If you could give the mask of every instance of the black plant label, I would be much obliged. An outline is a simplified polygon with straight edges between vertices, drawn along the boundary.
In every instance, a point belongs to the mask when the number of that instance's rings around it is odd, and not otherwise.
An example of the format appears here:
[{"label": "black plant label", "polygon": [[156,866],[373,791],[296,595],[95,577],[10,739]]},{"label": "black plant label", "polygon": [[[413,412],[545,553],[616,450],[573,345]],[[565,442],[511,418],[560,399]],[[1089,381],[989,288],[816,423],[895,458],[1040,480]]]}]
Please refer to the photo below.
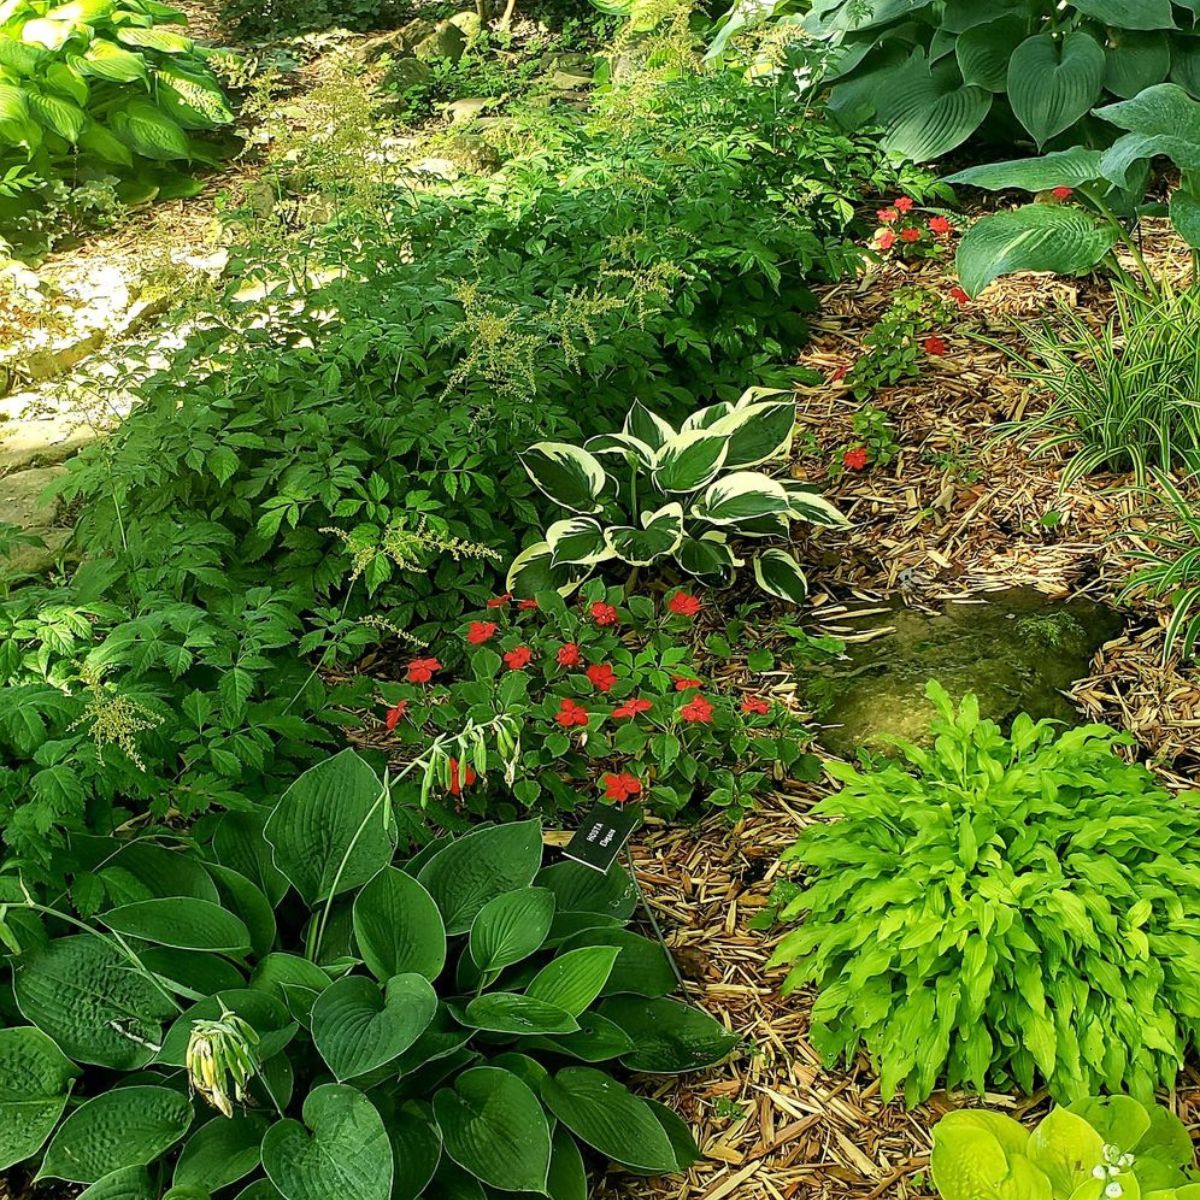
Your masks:
[{"label": "black plant label", "polygon": [[564,856],[601,872],[607,872],[631,834],[640,822],[640,809],[636,806],[619,807],[598,803],[587,814],[563,851]]}]

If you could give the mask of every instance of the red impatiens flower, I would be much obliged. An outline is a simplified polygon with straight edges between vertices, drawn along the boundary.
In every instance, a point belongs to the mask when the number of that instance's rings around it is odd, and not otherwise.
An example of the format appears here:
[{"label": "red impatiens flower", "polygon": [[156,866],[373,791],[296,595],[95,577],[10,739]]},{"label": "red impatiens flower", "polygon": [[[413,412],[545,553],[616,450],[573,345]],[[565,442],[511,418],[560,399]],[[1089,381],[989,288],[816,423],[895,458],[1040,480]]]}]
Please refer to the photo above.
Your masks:
[{"label": "red impatiens flower", "polygon": [[922,344],[924,350],[931,355],[940,356],[945,354],[947,349],[947,344],[945,340],[939,336],[935,335],[931,335],[924,340]]},{"label": "red impatiens flower", "polygon": [[555,719],[558,724],[566,729],[575,726],[587,726],[589,719],[588,711],[570,698],[564,698],[561,703],[559,711],[555,715]]},{"label": "red impatiens flower", "polygon": [[880,248],[884,250],[888,250],[892,249],[896,241],[896,235],[892,230],[889,229],[880,231],[877,237],[877,241]]},{"label": "red impatiens flower", "polygon": [[842,460],[844,468],[856,471],[863,470],[867,465],[869,456],[866,447],[855,447],[844,452]]},{"label": "red impatiens flower", "polygon": [[676,691],[685,691],[694,688],[700,688],[702,684],[700,680],[684,676],[672,676],[674,686]]},{"label": "red impatiens flower", "polygon": [[504,662],[511,670],[520,670],[527,666],[533,655],[532,650],[526,645],[520,645],[502,655]]},{"label": "red impatiens flower", "polygon": [[423,658],[411,661],[408,665],[407,672],[407,682],[414,683],[429,683],[434,672],[441,669],[441,663],[435,658]]},{"label": "red impatiens flower", "polygon": [[680,709],[680,714],[684,720],[690,723],[701,723],[706,724],[711,723],[713,711],[713,705],[701,695],[697,695]]},{"label": "red impatiens flower", "polygon": [[385,725],[388,731],[393,731],[400,720],[405,715],[408,705],[408,700],[402,700],[388,710],[385,716]]},{"label": "red impatiens flower", "polygon": [[668,608],[671,613],[691,618],[696,616],[701,611],[702,605],[700,600],[692,594],[682,591],[676,591],[668,601]]},{"label": "red impatiens flower", "polygon": [[829,376],[829,383],[835,383],[840,382],[845,379],[850,369],[848,365],[842,364],[837,367]]},{"label": "red impatiens flower", "polygon": [[894,201],[894,206],[900,213],[907,213],[913,209],[914,202],[910,197],[902,196]]},{"label": "red impatiens flower", "polygon": [[596,690],[606,693],[616,684],[617,678],[610,664],[603,663],[590,665],[586,670],[585,674]]},{"label": "red impatiens flower", "polygon": [[742,701],[741,708],[742,712],[749,715],[766,715],[770,710],[770,704],[765,698],[757,696],[748,696]]},{"label": "red impatiens flower", "polygon": [[921,239],[921,230],[914,226],[903,229],[900,234],[900,239],[906,243],[914,243]]},{"label": "red impatiens flower", "polygon": [[591,615],[599,626],[611,626],[618,624],[618,615],[615,607],[604,602],[598,601],[591,605]]},{"label": "red impatiens flower", "polygon": [[900,214],[898,209],[894,207],[882,208],[876,212],[877,219],[884,224],[891,224],[898,220]]},{"label": "red impatiens flower", "polygon": [[642,698],[630,698],[612,711],[612,717],[617,719],[632,718],[641,713],[651,710],[653,706],[650,700]]},{"label": "red impatiens flower", "polygon": [[634,776],[626,772],[618,774],[607,773],[603,778],[605,789],[605,797],[618,803],[623,803],[641,792],[641,782]]},{"label": "red impatiens flower", "polygon": [[932,217],[928,223],[928,227],[932,233],[940,235],[952,232],[953,228],[952,222],[948,218],[939,215]]},{"label": "red impatiens flower", "polygon": [[582,659],[580,648],[576,643],[566,643],[557,650],[556,659],[559,666],[566,667],[578,666]]},{"label": "red impatiens flower", "polygon": [[1057,200],[1062,201],[1070,198],[1074,193],[1074,189],[1067,186],[1059,186],[1051,189],[1051,195]]},{"label": "red impatiens flower", "polygon": [[538,609],[538,602],[534,597],[518,600],[517,605],[518,610],[534,610]]},{"label": "red impatiens flower", "polygon": [[487,601],[487,608],[493,608],[503,607],[512,600],[512,593],[506,593],[506,594],[492,598]]},{"label": "red impatiens flower", "polygon": [[491,640],[499,626],[493,622],[474,621],[470,624],[467,636],[468,642],[473,645],[479,645]]},{"label": "red impatiens flower", "polygon": [[949,289],[949,296],[961,307],[965,306],[970,303],[970,297],[962,287],[955,285]]},{"label": "red impatiens flower", "polygon": [[460,779],[460,766],[458,760],[453,757],[449,759],[450,777],[449,792],[455,796],[461,795],[463,786],[469,786],[477,781],[477,774],[469,764],[464,764],[465,769]]}]

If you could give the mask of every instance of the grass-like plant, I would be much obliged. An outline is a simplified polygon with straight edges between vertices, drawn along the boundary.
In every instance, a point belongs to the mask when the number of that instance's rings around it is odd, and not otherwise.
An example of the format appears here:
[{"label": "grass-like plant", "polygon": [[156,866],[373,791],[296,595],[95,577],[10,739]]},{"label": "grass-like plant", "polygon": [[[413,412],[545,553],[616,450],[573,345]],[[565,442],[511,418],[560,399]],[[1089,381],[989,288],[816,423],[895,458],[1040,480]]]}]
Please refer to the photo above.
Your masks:
[{"label": "grass-like plant", "polygon": [[830,1064],[866,1048],[889,1095],[901,1087],[909,1104],[921,1101],[937,1086],[1046,1088],[1060,1101],[1069,1102],[1104,1089],[1150,1098],[1156,1086],[1170,1087],[1200,1028],[1200,810],[1188,798],[1169,795],[1143,766],[1126,762],[1115,751],[1130,739],[1100,725],[1057,731],[1053,722],[1017,717],[1008,736],[979,716],[976,698],[967,695],[956,712],[944,689],[932,682],[927,691],[937,710],[932,749],[899,742],[903,759],[862,769],[834,762],[828,769],[844,788],[816,807],[814,816],[831,818],[808,828],[785,857],[811,872],[780,915],[801,925],[780,940],[771,965],[793,964],[784,988],[816,987],[810,1038]]},{"label": "grass-like plant", "polygon": [[612,1071],[678,1073],[718,1062],[738,1040],[711,1017],[668,996],[677,981],[663,948],[625,928],[637,902],[636,887],[619,867],[602,874],[569,860],[544,866],[542,828],[534,819],[434,840],[412,858],[401,850],[389,785],[350,749],[307,771],[272,807],[228,814],[192,843],[166,830],[133,840],[80,839],[71,897],[42,906],[7,875],[1,934],[12,958],[3,983],[19,1014],[0,1034],[0,1170],[25,1161],[43,1177],[90,1185],[88,1194],[178,1200],[239,1188],[242,1196],[321,1200],[515,1193],[586,1198],[585,1150],[644,1174],[683,1169],[699,1156],[686,1125],[667,1107],[632,1093]]},{"label": "grass-like plant", "polygon": [[1027,350],[1008,350],[1019,361],[1021,377],[1051,398],[1043,413],[1005,428],[1022,441],[1036,440],[1039,454],[1059,447],[1078,447],[1064,470],[1064,484],[1093,472],[1131,470],[1142,484],[1151,468],[1200,468],[1200,289],[1192,288],[1157,296],[1118,284],[1114,287],[1115,311],[1099,329],[1078,313],[1063,306],[1051,321],[1020,327]]}]

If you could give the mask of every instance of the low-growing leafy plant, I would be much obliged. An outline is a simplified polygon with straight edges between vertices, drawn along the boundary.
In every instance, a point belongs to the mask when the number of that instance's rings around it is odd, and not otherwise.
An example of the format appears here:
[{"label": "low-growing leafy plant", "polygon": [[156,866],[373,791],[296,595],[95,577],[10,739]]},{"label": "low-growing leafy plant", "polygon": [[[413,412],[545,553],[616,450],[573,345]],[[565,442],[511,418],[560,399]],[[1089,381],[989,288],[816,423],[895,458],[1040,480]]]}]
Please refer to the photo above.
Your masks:
[{"label": "low-growing leafy plant", "polygon": [[932,749],[897,743],[904,760],[862,769],[834,762],[827,769],[844,787],[812,811],[824,820],[807,829],[785,858],[814,873],[782,911],[783,920],[802,923],[780,940],[771,964],[792,964],[784,989],[817,988],[810,1037],[830,1064],[866,1047],[887,1095],[902,1087],[909,1104],[921,1101],[937,1086],[1046,1088],[1064,1103],[1104,1089],[1150,1098],[1157,1086],[1170,1086],[1200,1031],[1200,937],[1193,928],[1200,909],[1200,813],[1193,798],[1169,795],[1144,766],[1123,761],[1115,751],[1131,739],[1096,724],[1058,732],[1052,722],[1016,717],[1009,737],[979,715],[974,696],[964,698],[957,712],[944,690],[932,682],[927,691],[937,710]]},{"label": "low-growing leafy plant", "polygon": [[867,351],[856,359],[845,380],[857,398],[865,399],[882,387],[891,386],[919,376],[928,356],[924,343],[955,316],[955,307],[952,302],[931,288],[918,286],[903,286],[896,289],[888,309],[862,340]]},{"label": "low-growing leafy plant", "polygon": [[399,15],[400,7],[394,0],[222,0],[220,16],[223,23],[242,37],[285,37],[335,28],[358,30],[378,28]]},{"label": "low-growing leafy plant", "polygon": [[677,981],[663,948],[625,928],[637,903],[636,887],[618,867],[604,874],[568,861],[544,865],[541,825],[533,819],[433,841],[411,858],[399,853],[390,788],[351,750],[303,774],[274,806],[228,814],[192,840],[164,829],[130,840],[80,838],[74,844],[73,903],[37,904],[7,875],[4,927],[18,1020],[0,1033],[0,1168],[29,1162],[43,1179],[61,1179],[132,1197],[203,1195],[236,1185],[246,1194],[308,1200],[346,1194],[362,1200],[500,1189],[565,1198],[587,1196],[585,1152],[649,1175],[682,1170],[699,1156],[686,1125],[669,1108],[630,1092],[613,1071],[676,1074],[725,1058],[738,1039],[705,1013],[669,997]]},{"label": "low-growing leafy plant", "polygon": [[[796,418],[792,395],[765,399],[762,389],[750,389],[735,403],[721,403],[695,411],[678,430],[636,400],[620,433],[596,435],[580,447],[558,442],[536,442],[520,458],[531,480],[546,497],[573,515],[548,526],[544,539],[524,549],[510,567],[507,587],[517,595],[531,595],[553,585],[568,594],[599,565],[612,560],[637,568],[668,565],[711,586],[729,587],[743,563],[730,539],[764,538],[787,539],[792,519],[843,527],[847,522],[828,501],[803,486],[750,469],[783,458],[790,448]],[[766,593],[798,604],[804,600],[808,584],[793,554],[776,547],[759,552],[752,563],[756,582]]]},{"label": "low-growing leafy plant", "polygon": [[214,148],[196,135],[228,125],[234,118],[217,79],[207,65],[203,53],[190,38],[165,26],[186,22],[186,14],[156,0],[100,0],[61,4],[54,0],[9,0],[0,6],[0,176],[16,165],[29,172],[30,187],[60,180],[116,175],[127,181],[126,197],[143,199],[158,194],[183,194],[192,186],[172,165],[214,161]]},{"label": "low-growing leafy plant", "polygon": [[983,1191],[999,1200],[1034,1197],[1040,1200],[1114,1200],[1156,1197],[1160,1200],[1195,1200],[1200,1194],[1194,1167],[1195,1151],[1187,1128],[1175,1113],[1149,1100],[1145,1104],[1126,1095],[1084,1098],[1066,1107],[1055,1108],[1031,1131],[1007,1115],[985,1110],[959,1110],[946,1114],[933,1129],[932,1176],[942,1200],[973,1200]]},{"label": "low-growing leafy plant", "polygon": [[751,807],[758,795],[781,778],[814,778],[818,760],[808,752],[809,730],[780,702],[753,691],[733,695],[706,679],[690,646],[692,627],[709,601],[682,589],[668,594],[656,616],[654,603],[644,595],[628,597],[594,579],[583,587],[579,606],[570,608],[553,589],[523,603],[505,595],[464,625],[460,636],[472,650],[464,672],[446,669],[438,658],[416,658],[404,682],[380,685],[394,737],[406,751],[420,753],[436,737],[459,726],[470,714],[481,720],[501,712],[521,727],[503,777],[485,780],[483,771],[459,767],[449,785],[422,789],[420,800],[445,825],[461,820],[460,812],[512,818],[515,805],[552,812],[573,810],[598,798],[639,802],[670,816],[693,800],[739,813]]}]

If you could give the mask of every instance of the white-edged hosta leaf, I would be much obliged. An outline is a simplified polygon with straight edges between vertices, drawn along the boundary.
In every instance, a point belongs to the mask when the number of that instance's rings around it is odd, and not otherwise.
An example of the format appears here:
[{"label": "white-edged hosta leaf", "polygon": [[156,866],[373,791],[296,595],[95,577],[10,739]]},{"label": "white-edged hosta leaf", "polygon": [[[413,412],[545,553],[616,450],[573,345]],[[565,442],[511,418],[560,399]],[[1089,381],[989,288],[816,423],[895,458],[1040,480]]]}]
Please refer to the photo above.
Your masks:
[{"label": "white-edged hosta leaf", "polygon": [[571,511],[583,514],[592,514],[600,510],[600,498],[607,482],[607,477],[603,466],[596,457],[579,447],[564,443],[546,441],[533,444],[520,457],[523,466],[535,486],[553,502]]},{"label": "white-edged hosta leaf", "polygon": [[924,162],[941,156],[961,144],[977,130],[991,110],[992,94],[980,87],[963,84],[954,63],[949,61],[931,66],[920,52],[916,52],[905,64],[889,74],[886,87],[876,98],[878,116],[885,129],[882,144],[887,153],[916,162]]},{"label": "white-edged hosta leaf", "polygon": [[676,431],[670,424],[649,409],[639,400],[635,400],[628,412],[623,425],[623,432],[636,438],[656,451],[670,439],[675,436]]},{"label": "white-edged hosta leaf", "polygon": [[555,590],[565,597],[576,589],[589,572],[574,565],[554,564],[550,545],[543,541],[530,546],[520,552],[510,565],[506,578],[506,590],[517,598],[524,599],[534,598],[540,592]]},{"label": "white-edged hosta leaf", "polygon": [[1105,69],[1105,54],[1099,43],[1087,32],[1076,30],[1057,38],[1047,33],[1034,34],[1020,44],[1010,59],[1007,82],[1008,99],[1015,115],[1040,147],[1057,134],[1068,128],[1088,112],[1101,96]]},{"label": "white-edged hosta leaf", "polygon": [[694,411],[683,421],[681,432],[697,431],[711,428],[720,420],[734,410],[735,405],[723,401]]},{"label": "white-edged hosta leaf", "polygon": [[6,1170],[37,1152],[49,1136],[67,1106],[73,1084],[80,1071],[63,1053],[49,1036],[33,1026],[17,1026],[0,1030],[0,1171]]},{"label": "white-edged hosta leaf", "polygon": [[1117,232],[1109,223],[1101,223],[1089,213],[1075,206],[1042,204],[1034,204],[985,216],[970,227],[960,242],[956,263],[962,285],[971,297],[977,296],[995,277],[1018,271],[1047,271],[1059,274],[1081,274],[1096,266],[1116,241]]},{"label": "white-edged hosta leaf", "polygon": [[795,401],[789,394],[785,399],[761,402],[737,407],[710,427],[712,432],[723,434],[728,438],[728,449],[723,463],[726,470],[739,470],[758,465],[786,455],[790,448],[795,424]]},{"label": "white-edged hosta leaf", "polygon": [[796,604],[803,603],[807,595],[807,580],[795,558],[790,553],[773,547],[761,552],[754,558],[753,567],[756,581],[761,589],[769,594]]},{"label": "white-edged hosta leaf", "polygon": [[611,553],[622,561],[634,566],[648,565],[662,557],[675,553],[684,538],[682,505],[673,501],[653,512],[641,513],[642,528],[630,526],[613,526],[604,530],[604,541]]},{"label": "white-edged hosta leaf", "polygon": [[684,571],[713,586],[726,587],[732,583],[736,569],[745,563],[737,558],[728,544],[727,536],[719,531],[707,531],[698,538],[685,537],[675,554],[675,559]]},{"label": "white-edged hosta leaf", "polygon": [[602,434],[591,437],[584,444],[584,449],[593,454],[611,456],[626,462],[631,455],[645,470],[652,470],[655,462],[655,449],[648,444],[632,434],[620,432]]},{"label": "white-edged hosta leaf", "polygon": [[820,526],[836,528],[847,528],[850,524],[849,520],[826,498],[797,484],[784,482],[790,501],[789,516],[794,520],[802,520]]},{"label": "white-edged hosta leaf", "polygon": [[970,168],[946,177],[948,183],[964,184],[987,190],[1019,189],[1035,193],[1062,186],[1075,187],[1102,178],[1102,151],[1081,146],[1076,146],[1065,150],[1048,152],[1042,156],[992,163]]},{"label": "white-edged hosta leaf", "polygon": [[733,472],[717,480],[708,488],[695,515],[716,525],[736,525],[738,521],[788,511],[790,505],[787,491],[779,481],[754,471]]},{"label": "white-edged hosta leaf", "polygon": [[695,491],[713,480],[724,465],[728,448],[728,439],[714,430],[688,430],[670,439],[656,453],[653,476],[655,484],[664,493],[685,493]]},{"label": "white-edged hosta leaf", "polygon": [[551,551],[551,566],[556,567],[564,565],[593,566],[612,557],[612,553],[606,543],[602,526],[592,517],[572,517],[552,523],[546,530],[546,543]]}]

